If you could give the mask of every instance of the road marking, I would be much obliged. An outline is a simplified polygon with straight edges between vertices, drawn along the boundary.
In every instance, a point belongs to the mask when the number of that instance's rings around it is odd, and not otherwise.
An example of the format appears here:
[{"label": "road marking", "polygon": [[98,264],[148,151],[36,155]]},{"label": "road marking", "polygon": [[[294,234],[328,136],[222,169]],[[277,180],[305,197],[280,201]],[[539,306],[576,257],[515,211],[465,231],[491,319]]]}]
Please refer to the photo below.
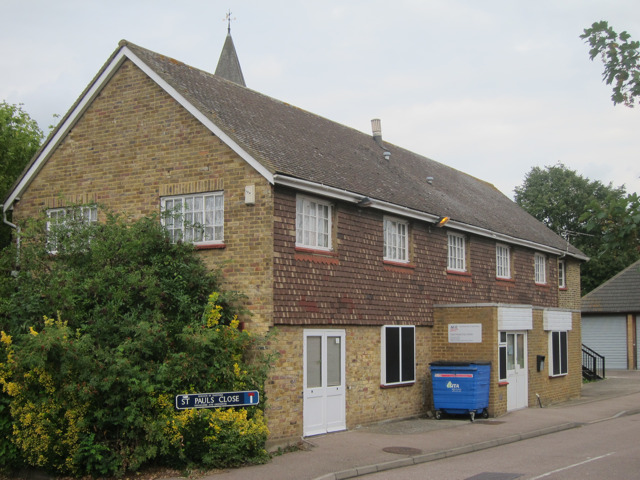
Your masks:
[{"label": "road marking", "polygon": [[530,480],[535,480],[540,479],[559,472],[589,463],[593,461],[601,459],[616,453],[617,452],[611,452],[597,457],[596,457],[565,467],[531,478]]}]

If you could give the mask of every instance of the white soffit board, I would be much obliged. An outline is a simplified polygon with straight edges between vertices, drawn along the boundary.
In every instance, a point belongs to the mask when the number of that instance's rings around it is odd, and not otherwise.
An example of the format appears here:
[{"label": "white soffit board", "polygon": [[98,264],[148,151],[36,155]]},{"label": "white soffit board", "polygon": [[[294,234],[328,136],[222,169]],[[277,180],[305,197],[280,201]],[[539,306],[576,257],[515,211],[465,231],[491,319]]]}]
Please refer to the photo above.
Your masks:
[{"label": "white soffit board", "polygon": [[500,306],[498,309],[498,331],[523,330],[531,330],[533,327],[533,322],[532,307],[528,306]]},{"label": "white soffit board", "polygon": [[572,314],[570,311],[550,310],[545,309],[543,313],[543,326],[544,330],[552,331],[567,331],[572,329]]}]

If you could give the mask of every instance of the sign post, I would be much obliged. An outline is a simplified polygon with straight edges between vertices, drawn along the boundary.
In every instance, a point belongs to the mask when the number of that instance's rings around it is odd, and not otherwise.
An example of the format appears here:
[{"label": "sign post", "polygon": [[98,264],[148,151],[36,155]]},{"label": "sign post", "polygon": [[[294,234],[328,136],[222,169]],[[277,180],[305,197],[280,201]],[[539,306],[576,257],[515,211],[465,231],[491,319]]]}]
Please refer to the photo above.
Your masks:
[{"label": "sign post", "polygon": [[246,406],[256,406],[259,402],[259,391],[241,391],[237,392],[211,393],[186,394],[175,395],[175,407],[177,410],[211,408],[235,407]]}]

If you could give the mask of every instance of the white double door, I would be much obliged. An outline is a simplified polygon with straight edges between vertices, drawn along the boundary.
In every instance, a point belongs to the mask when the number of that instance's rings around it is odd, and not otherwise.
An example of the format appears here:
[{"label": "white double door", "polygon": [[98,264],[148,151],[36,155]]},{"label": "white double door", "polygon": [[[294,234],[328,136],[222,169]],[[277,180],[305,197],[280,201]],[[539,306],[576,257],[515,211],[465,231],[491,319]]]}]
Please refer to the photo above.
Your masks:
[{"label": "white double door", "polygon": [[527,361],[527,336],[526,332],[507,332],[506,336],[507,344],[507,379],[508,383],[507,390],[507,411],[528,407],[528,384]]},{"label": "white double door", "polygon": [[304,436],[308,436],[332,432],[346,429],[345,362],[345,330],[304,330],[304,385],[303,428]]}]

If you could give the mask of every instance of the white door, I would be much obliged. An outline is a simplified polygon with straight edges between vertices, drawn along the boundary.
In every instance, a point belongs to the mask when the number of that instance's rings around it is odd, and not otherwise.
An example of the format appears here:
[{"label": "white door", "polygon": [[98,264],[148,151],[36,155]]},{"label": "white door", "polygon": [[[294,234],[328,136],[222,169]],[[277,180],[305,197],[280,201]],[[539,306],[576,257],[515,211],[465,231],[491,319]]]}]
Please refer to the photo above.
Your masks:
[{"label": "white door", "polygon": [[346,406],[345,387],[345,330],[304,330],[304,395],[303,430],[304,436],[308,436],[332,432],[346,429],[346,421],[345,410]]},{"label": "white door", "polygon": [[527,361],[527,340],[525,332],[507,332],[507,379],[508,383],[507,390],[507,411],[528,407],[528,384]]}]

